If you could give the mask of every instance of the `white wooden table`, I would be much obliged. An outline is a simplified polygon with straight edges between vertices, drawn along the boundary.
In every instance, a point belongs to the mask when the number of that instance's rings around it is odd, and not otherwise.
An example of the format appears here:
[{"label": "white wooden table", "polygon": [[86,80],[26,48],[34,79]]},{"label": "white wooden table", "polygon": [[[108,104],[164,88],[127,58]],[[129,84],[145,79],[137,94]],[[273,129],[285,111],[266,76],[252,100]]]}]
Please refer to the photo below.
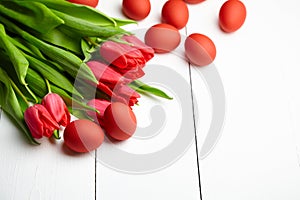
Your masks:
[{"label": "white wooden table", "polygon": [[[147,67],[152,70],[159,65],[167,67],[171,71],[180,75],[182,81],[192,86],[194,104],[198,109],[193,111],[191,90],[186,90],[188,102],[180,102],[180,95],[172,90],[174,86],[159,85],[176,98],[172,101],[152,99],[143,96],[140,101],[140,105],[134,108],[138,119],[139,129],[137,136],[121,144],[111,144],[107,141],[97,151],[86,154],[74,154],[64,147],[63,142],[55,142],[44,139],[41,146],[35,147],[26,144],[20,133],[2,112],[0,123],[0,200],[17,199],[47,199],[59,200],[63,199],[134,200],[172,199],[205,200],[280,200],[284,199],[293,200],[300,200],[300,155],[300,90],[299,67],[300,3],[295,0],[280,1],[276,0],[254,1],[244,0],[248,13],[246,22],[240,30],[232,34],[224,34],[217,26],[218,11],[224,1],[208,0],[198,5],[189,5],[190,17],[187,27],[181,30],[182,36],[195,32],[203,33],[211,37],[217,48],[217,55],[214,65],[221,77],[226,97],[226,117],[221,138],[214,150],[205,158],[198,157],[211,121],[213,107],[205,80],[194,68],[189,66],[178,54],[156,55]],[[163,150],[176,139],[183,117],[187,117],[187,136],[197,134],[197,144],[193,138],[191,142],[171,163],[164,163],[169,157],[156,158],[165,165],[158,166],[145,161],[144,168],[133,169],[142,165],[136,158]],[[138,26],[128,26],[129,30],[143,29],[159,22],[161,8],[165,1],[151,0],[152,10],[148,18],[140,22]],[[120,10],[121,0],[100,0],[99,9],[112,16],[124,18]],[[165,120],[161,130],[157,130],[157,135],[144,131],[156,121],[155,117],[161,117]],[[113,154],[116,150],[133,156],[131,161],[124,157]],[[172,79],[169,74],[164,74],[166,80],[179,80],[178,78]],[[187,116],[182,114],[182,103],[186,103],[184,112]],[[198,121],[193,118],[193,113],[198,113]]]}]

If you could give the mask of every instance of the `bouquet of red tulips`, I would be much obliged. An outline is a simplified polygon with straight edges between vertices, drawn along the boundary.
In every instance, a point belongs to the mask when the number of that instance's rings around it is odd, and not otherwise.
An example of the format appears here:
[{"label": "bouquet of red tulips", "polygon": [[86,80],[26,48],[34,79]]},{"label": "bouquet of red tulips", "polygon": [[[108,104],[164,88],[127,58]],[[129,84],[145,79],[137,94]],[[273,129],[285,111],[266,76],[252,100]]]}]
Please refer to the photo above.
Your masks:
[{"label": "bouquet of red tulips", "polygon": [[[137,91],[147,92],[162,97],[172,99],[163,92],[137,80],[144,75],[143,67],[154,55],[153,49],[147,46],[132,34],[120,28],[120,26],[136,22],[129,20],[116,19],[106,15],[91,7],[73,4],[63,0],[24,0],[22,1],[0,1],[0,57],[2,61],[0,65],[0,106],[16,123],[32,144],[39,144],[34,138],[51,137],[60,138],[58,131],[61,126],[67,126],[70,122],[70,113],[80,118],[86,118],[103,124],[103,114],[106,108],[113,102],[120,102],[130,106],[137,104],[140,95]],[[93,96],[86,96],[86,90],[95,91]],[[82,87],[75,87],[75,82],[80,82]],[[93,54],[97,54],[99,59],[94,59]]]}]

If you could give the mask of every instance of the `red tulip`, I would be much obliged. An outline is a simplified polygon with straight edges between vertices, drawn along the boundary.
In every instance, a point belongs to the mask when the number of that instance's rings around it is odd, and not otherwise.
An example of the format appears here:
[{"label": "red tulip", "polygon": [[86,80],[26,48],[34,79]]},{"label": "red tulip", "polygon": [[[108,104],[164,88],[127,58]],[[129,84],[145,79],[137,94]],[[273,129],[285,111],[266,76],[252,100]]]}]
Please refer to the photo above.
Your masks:
[{"label": "red tulip", "polygon": [[59,124],[53,119],[48,111],[43,105],[39,104],[36,104],[32,106],[28,108],[27,108],[24,114],[25,121],[33,137],[38,139],[44,137],[42,136],[48,137],[52,136],[53,132],[58,129],[59,129]]},{"label": "red tulip", "polygon": [[142,69],[145,66],[146,62],[153,58],[154,54],[154,50],[150,47],[144,44],[143,42],[133,35],[128,36],[123,36],[122,39],[127,42],[131,44],[124,44],[108,41],[103,43],[100,49],[100,55],[108,62],[114,66],[115,70],[125,77],[133,80],[141,77],[145,74]]},{"label": "red tulip", "polygon": [[93,112],[95,111],[87,111],[87,114],[94,119],[95,122],[99,122],[100,125],[103,126],[104,113],[106,109],[111,103],[110,101],[103,99],[93,99],[88,102],[88,105],[96,109],[100,113]]},{"label": "red tulip", "polygon": [[96,61],[88,61],[87,64],[95,76],[98,81],[106,85],[110,88],[114,88],[116,84],[120,83],[125,84],[132,82],[132,80],[124,77],[119,73],[117,72],[112,68],[106,64]]},{"label": "red tulip", "polygon": [[114,97],[114,101],[117,101],[127,104],[126,100],[123,97],[119,96],[113,92],[113,87],[112,89],[103,83],[101,82],[99,82],[97,86],[98,89],[107,95],[111,98],[112,97]]},{"label": "red tulip", "polygon": [[[138,102],[137,97],[139,99],[140,95],[126,85],[131,82],[132,82],[132,79],[129,79],[124,77],[113,69],[112,67],[97,61],[89,61],[87,64],[99,82],[98,83],[97,88],[106,94],[115,101],[121,102],[126,104],[132,106]],[[132,71],[133,76],[138,73]]]},{"label": "red tulip", "polygon": [[113,89],[111,89],[103,83],[99,82],[99,83],[97,86],[97,88],[104,92],[106,94],[111,98],[112,98],[112,101],[116,101],[119,102],[132,106],[138,102],[137,98],[141,97],[140,96],[139,94],[126,85],[117,86]]},{"label": "red tulip", "polygon": [[112,64],[118,68],[123,69],[127,68],[128,69],[139,67],[143,67],[145,65],[146,61],[142,53],[138,50],[130,46],[130,45],[118,43],[111,41],[107,41],[102,44],[100,48],[100,54],[105,60],[111,64]]},{"label": "red tulip", "polygon": [[46,108],[52,117],[59,125],[66,126],[70,123],[70,114],[65,103],[61,97],[57,94],[53,93],[49,93],[44,97],[42,101],[42,105]]},{"label": "red tulip", "polygon": [[123,98],[126,100],[126,104],[130,106],[132,106],[138,102],[138,100],[136,99],[140,98],[140,95],[134,90],[128,86],[126,85],[120,85],[115,88],[114,93]]},{"label": "red tulip", "polygon": [[126,69],[121,69],[114,67],[114,69],[125,77],[132,80],[136,80],[136,79],[140,78],[145,75],[145,74],[142,68],[138,66],[137,67],[129,69],[125,68]]},{"label": "red tulip", "polygon": [[154,57],[154,50],[149,46],[148,46],[136,37],[137,36],[131,35],[125,35],[121,38],[124,40],[129,43],[131,43],[133,48],[138,49],[143,55],[147,63],[150,59]]}]

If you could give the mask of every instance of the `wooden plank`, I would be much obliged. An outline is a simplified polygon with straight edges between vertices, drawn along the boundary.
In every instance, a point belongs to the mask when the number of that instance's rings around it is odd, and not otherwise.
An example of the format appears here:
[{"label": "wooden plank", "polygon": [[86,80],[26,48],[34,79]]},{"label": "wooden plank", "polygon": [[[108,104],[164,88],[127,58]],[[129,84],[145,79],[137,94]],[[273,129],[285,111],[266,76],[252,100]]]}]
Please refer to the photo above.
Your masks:
[{"label": "wooden plank", "polygon": [[[171,101],[167,100],[157,100],[156,98],[142,97],[139,106],[133,107],[137,117],[139,127],[134,136],[134,137],[124,142],[114,144],[107,141],[98,151],[98,155],[99,161],[97,165],[97,195],[98,199],[116,199],[121,196],[132,199],[149,199],[166,197],[173,198],[179,198],[189,197],[189,199],[199,199],[200,192],[198,182],[198,174],[196,153],[194,139],[193,115],[191,101],[187,102],[180,102],[179,97],[175,97],[176,93],[170,93],[176,98]],[[156,56],[155,59],[161,63],[167,63],[183,77],[188,77],[188,68],[187,64],[176,56],[172,55]],[[160,128],[155,125],[164,120],[164,122]],[[147,67],[162,67],[162,66],[149,64]],[[172,79],[170,72],[166,78]],[[172,143],[177,140],[177,147]],[[162,88],[175,89],[170,86]],[[188,97],[190,99],[190,91],[187,91]],[[182,107],[181,103],[189,104]],[[158,107],[163,110],[153,110]],[[160,118],[160,114],[166,116]],[[189,80],[184,79],[187,84]],[[183,117],[187,120],[184,123]],[[117,189],[119,192],[112,192]],[[186,111],[182,112],[183,108]]]},{"label": "wooden plank", "polygon": [[[234,34],[226,34],[220,31],[217,22],[219,9],[224,1],[206,1],[199,5],[190,6],[191,13],[187,33],[198,32],[206,34],[214,40],[217,48],[217,57],[214,63],[219,71],[225,88],[227,109],[225,124],[221,139],[212,153],[200,162],[201,181],[203,200],[228,199],[234,200],[267,199],[277,200],[282,199],[296,200],[300,198],[300,193],[298,187],[300,183],[300,172],[296,149],[295,134],[299,136],[299,127],[295,126],[294,133],[291,128],[288,93],[296,94],[299,83],[296,50],[299,45],[299,29],[296,25],[300,14],[297,10],[298,2],[289,0],[289,4],[277,1],[266,1],[258,3],[244,0],[244,2],[248,10],[248,14],[245,25]],[[202,90],[195,83],[202,79],[193,71],[193,90]],[[196,93],[199,103],[203,103],[200,94]],[[199,140],[199,150],[200,152],[204,138]],[[299,115],[294,113],[294,119],[299,119]],[[289,28],[291,34],[285,35]]]},{"label": "wooden plank", "polygon": [[[149,62],[145,68],[146,72],[146,81],[162,88],[175,98],[171,101],[152,98],[143,96],[140,100],[139,106],[135,106],[134,110],[137,116],[139,128],[133,138],[121,143],[115,144],[110,144],[107,140],[97,153],[98,160],[97,167],[97,199],[113,200],[122,198],[135,200],[136,199],[183,199],[200,200],[200,193],[197,164],[196,147],[194,141],[194,130],[190,83],[189,68],[188,63],[184,60],[182,47],[172,54],[155,55],[154,59]],[[143,39],[144,28],[149,28],[150,26],[160,22],[160,12],[164,1],[151,1],[152,5],[152,9],[149,16],[144,20],[139,22],[139,26],[127,26],[127,30],[137,31],[139,36]],[[121,5],[122,1],[116,0],[107,2],[100,2],[99,9],[112,16],[125,18],[121,11]],[[190,143],[187,146],[185,139],[174,148],[172,144],[180,134],[186,134],[186,138],[190,139]],[[162,74],[165,80],[174,81],[168,84],[163,80],[157,81]],[[182,125],[183,120],[187,131],[179,131]],[[164,121],[163,126],[158,129],[154,126]],[[172,163],[167,161],[172,158],[174,151],[176,156]],[[170,155],[166,157],[165,153],[169,146]],[[177,92],[175,87],[178,87],[183,93]],[[182,29],[180,33],[184,34],[186,30]],[[161,68],[161,73],[155,71]],[[179,85],[180,81],[184,83],[182,86]],[[109,155],[111,159],[107,158]]]},{"label": "wooden plank", "polygon": [[26,143],[25,140],[19,131],[10,121],[5,114],[2,114],[0,125],[1,134],[0,135],[0,192],[0,199],[75,199],[95,199],[95,168],[94,153],[88,154],[76,154],[72,153],[64,147],[62,141],[58,142],[42,139],[40,146],[32,146]]}]

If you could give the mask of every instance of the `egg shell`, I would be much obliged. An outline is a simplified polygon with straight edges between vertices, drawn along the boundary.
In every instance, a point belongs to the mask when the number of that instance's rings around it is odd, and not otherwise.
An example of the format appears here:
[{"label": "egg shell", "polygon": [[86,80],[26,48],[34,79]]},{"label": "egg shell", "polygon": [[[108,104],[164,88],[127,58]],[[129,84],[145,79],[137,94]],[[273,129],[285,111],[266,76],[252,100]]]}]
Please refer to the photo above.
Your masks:
[{"label": "egg shell", "polygon": [[64,136],[64,143],[65,143],[67,147],[76,152],[83,153],[92,151],[98,148],[102,143],[104,139],[104,133],[101,127],[95,123],[89,120],[83,119],[79,119],[81,120],[76,120],[67,125],[66,129],[65,127],[63,138]]},{"label": "egg shell", "polygon": [[164,5],[162,9],[162,22],[165,23],[172,25],[178,29],[181,29],[186,26],[187,23],[189,18],[189,13],[188,8],[185,2],[181,0],[168,0]]},{"label": "egg shell", "polygon": [[198,66],[205,66],[211,64],[214,60],[216,56],[216,48],[213,42],[208,36],[201,34],[197,33],[193,33],[186,38],[185,43],[185,53],[187,58],[191,63],[192,64]]},{"label": "egg shell", "polygon": [[206,0],[184,0],[186,3],[191,4],[195,4],[200,3]]},{"label": "egg shell", "polygon": [[80,4],[90,6],[96,8],[99,2],[99,0],[68,0],[68,1],[76,4]]},{"label": "egg shell", "polygon": [[153,48],[156,53],[166,53],[171,51],[175,49],[180,43],[181,39],[179,31],[174,26],[167,24],[156,24],[148,29],[145,35],[145,43],[149,46]]},{"label": "egg shell", "polygon": [[145,18],[149,15],[151,9],[151,5],[149,0],[123,0],[122,6],[122,10],[125,15],[130,18],[134,20],[141,20]]},{"label": "egg shell", "polygon": [[106,108],[104,115],[104,127],[107,134],[114,139],[117,140],[121,141],[126,140],[132,136],[136,130],[137,124],[135,115],[129,106],[125,104],[118,102],[114,102]]},{"label": "egg shell", "polygon": [[246,17],[247,13],[245,5],[240,1],[238,0],[229,0],[225,2],[220,9],[219,14],[219,25],[221,29],[225,32],[229,33],[233,32],[237,30],[244,24]]}]

